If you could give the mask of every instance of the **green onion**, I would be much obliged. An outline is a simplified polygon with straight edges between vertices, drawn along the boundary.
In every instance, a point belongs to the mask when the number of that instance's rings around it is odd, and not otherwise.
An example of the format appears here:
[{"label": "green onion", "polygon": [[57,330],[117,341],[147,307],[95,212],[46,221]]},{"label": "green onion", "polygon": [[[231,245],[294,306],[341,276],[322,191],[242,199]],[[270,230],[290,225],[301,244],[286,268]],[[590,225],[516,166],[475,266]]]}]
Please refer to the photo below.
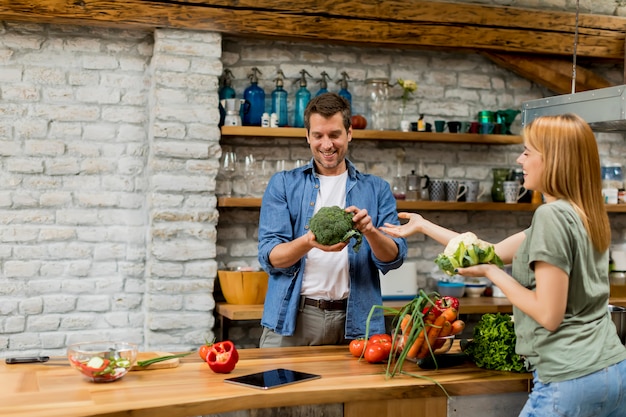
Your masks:
[{"label": "green onion", "polygon": [[160,362],[168,360],[187,356],[188,355],[195,352],[196,351],[189,351],[191,352],[187,352],[179,354],[163,356],[137,362],[137,366],[142,367],[146,367],[154,363]]}]

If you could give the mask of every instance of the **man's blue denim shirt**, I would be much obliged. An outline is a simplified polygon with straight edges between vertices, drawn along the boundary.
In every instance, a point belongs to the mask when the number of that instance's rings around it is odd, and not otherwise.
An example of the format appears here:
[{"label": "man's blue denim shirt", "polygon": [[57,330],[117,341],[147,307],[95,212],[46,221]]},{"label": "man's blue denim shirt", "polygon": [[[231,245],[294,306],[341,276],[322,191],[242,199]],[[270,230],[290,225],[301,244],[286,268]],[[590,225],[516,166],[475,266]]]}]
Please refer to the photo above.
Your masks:
[{"label": "man's blue denim shirt", "polygon": [[[261,324],[282,335],[288,336],[293,335],[295,328],[306,256],[289,268],[274,268],[269,261],[270,253],[276,245],[293,240],[307,233],[309,229],[309,222],[313,214],[320,184],[312,160],[307,165],[288,171],[283,171],[273,175],[264,193],[260,212],[258,258],[262,267],[270,276]],[[374,256],[365,237],[358,253],[353,251],[354,239],[349,246],[350,286],[346,316],[346,338],[351,339],[365,336],[367,318],[373,305],[382,305],[379,270],[385,273],[402,265],[407,253],[407,244],[405,238],[392,238],[398,246],[398,257],[391,262],[382,262]],[[396,201],[387,182],[377,176],[360,173],[351,162],[346,159],[348,174],[346,198],[346,207],[353,206],[367,210],[376,228],[386,223],[399,224],[396,207]],[[380,308],[370,321],[369,334],[385,333],[384,317]]]}]

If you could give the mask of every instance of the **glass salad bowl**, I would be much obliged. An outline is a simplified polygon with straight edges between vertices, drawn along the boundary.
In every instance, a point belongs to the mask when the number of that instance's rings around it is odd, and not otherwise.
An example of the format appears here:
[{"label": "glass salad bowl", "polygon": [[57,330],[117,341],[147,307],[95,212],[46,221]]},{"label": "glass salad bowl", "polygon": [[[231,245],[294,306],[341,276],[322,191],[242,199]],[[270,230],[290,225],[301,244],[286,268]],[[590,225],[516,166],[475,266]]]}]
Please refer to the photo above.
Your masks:
[{"label": "glass salad bowl", "polygon": [[76,343],[67,347],[67,356],[71,366],[93,382],[111,382],[122,378],[129,371],[136,361],[137,355],[137,345],[131,343],[121,342],[111,342],[102,341],[98,342],[90,342]]}]

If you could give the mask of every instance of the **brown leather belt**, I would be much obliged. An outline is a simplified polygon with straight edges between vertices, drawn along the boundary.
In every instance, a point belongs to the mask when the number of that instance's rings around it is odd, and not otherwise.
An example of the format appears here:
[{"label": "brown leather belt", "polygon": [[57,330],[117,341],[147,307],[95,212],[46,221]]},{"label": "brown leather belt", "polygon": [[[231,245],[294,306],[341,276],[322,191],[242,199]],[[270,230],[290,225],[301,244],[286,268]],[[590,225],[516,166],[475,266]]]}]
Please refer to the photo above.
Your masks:
[{"label": "brown leather belt", "polygon": [[323,310],[340,310],[345,311],[347,306],[347,299],[339,300],[318,300],[304,297],[304,304],[306,305],[313,306]]}]

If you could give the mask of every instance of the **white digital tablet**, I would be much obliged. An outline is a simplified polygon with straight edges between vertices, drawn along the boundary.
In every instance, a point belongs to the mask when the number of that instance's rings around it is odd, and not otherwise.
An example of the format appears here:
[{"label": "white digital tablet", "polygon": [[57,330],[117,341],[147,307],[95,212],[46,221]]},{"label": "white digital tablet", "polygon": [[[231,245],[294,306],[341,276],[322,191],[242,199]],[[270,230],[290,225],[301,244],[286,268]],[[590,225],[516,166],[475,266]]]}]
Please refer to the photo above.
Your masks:
[{"label": "white digital tablet", "polygon": [[226,382],[245,386],[260,389],[270,389],[305,381],[321,378],[321,375],[312,374],[303,372],[280,368],[266,371],[235,377],[228,378],[223,381]]}]

